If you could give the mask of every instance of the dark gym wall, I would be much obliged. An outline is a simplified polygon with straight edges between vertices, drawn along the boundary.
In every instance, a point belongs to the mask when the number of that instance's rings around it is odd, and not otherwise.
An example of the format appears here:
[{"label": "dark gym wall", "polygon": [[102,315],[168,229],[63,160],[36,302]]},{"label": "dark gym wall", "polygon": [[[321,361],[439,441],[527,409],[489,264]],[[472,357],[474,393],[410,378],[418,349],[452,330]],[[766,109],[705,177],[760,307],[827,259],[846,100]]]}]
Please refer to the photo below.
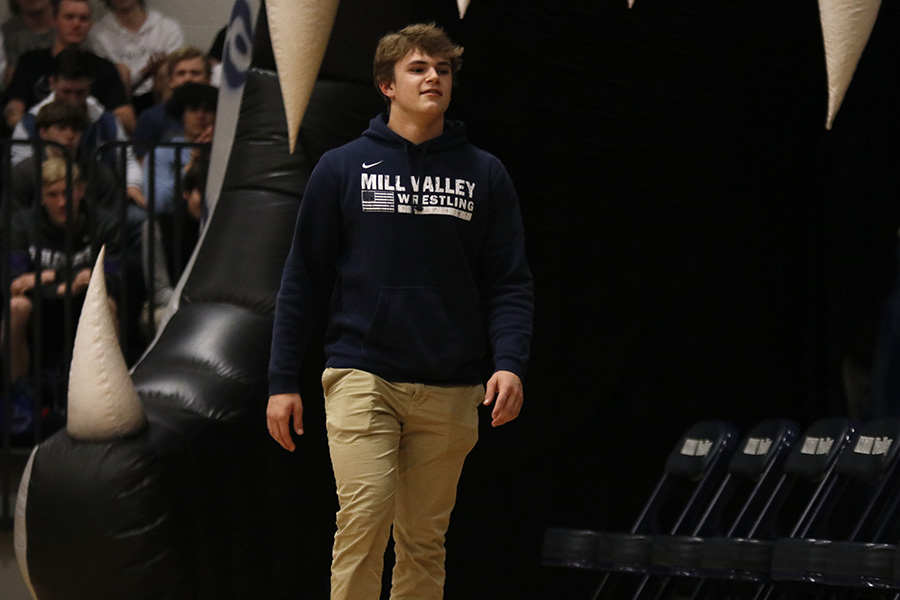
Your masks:
[{"label": "dark gym wall", "polygon": [[465,120],[471,141],[499,155],[510,171],[520,194],[537,294],[536,328],[524,413],[514,425],[491,432],[487,427],[465,471],[449,540],[447,597],[559,597],[569,580],[539,567],[541,535],[546,524],[627,529],[672,443],[696,419],[732,419],[744,430],[766,417],[791,417],[806,425],[819,416],[850,412],[840,371],[847,358],[865,367],[870,360],[881,306],[894,279],[894,250],[900,215],[900,123],[900,57],[895,32],[900,20],[897,7],[885,2],[874,34],[832,131],[826,132],[827,83],[817,2],[638,0],[630,12],[625,0],[579,2],[474,0],[461,22],[453,2],[415,2],[413,17],[441,23],[466,50],[449,117]]}]

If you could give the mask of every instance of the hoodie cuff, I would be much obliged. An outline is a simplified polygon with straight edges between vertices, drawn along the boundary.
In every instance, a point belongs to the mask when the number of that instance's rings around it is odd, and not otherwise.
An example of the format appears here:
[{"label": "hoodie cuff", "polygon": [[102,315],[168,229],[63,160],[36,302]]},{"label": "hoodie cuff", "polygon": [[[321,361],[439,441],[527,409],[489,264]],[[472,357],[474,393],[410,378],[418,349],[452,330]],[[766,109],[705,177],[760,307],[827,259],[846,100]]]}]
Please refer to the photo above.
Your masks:
[{"label": "hoodie cuff", "polygon": [[499,370],[509,371],[517,375],[522,382],[524,382],[527,369],[524,362],[509,358],[504,358],[496,361],[494,371],[501,371]]},{"label": "hoodie cuff", "polygon": [[278,394],[293,393],[299,393],[299,387],[296,375],[284,374],[279,374],[269,373],[269,394],[270,396]]}]

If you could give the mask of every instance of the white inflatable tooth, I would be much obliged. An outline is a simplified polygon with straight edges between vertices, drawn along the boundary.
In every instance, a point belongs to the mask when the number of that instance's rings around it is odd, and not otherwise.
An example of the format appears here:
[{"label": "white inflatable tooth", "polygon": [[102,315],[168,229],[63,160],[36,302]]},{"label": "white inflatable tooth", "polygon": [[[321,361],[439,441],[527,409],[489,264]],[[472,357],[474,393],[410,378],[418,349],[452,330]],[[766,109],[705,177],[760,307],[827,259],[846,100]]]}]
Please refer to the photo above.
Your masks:
[{"label": "white inflatable tooth", "polygon": [[100,251],[93,269],[76,333],[69,382],[67,432],[75,439],[86,441],[110,441],[138,432],[146,426],[146,416],[134,387],[121,351],[106,288],[104,273],[105,246]]},{"label": "white inflatable tooth", "polygon": [[629,9],[633,8],[633,7],[635,0],[628,0],[628,5]]},{"label": "white inflatable tooth", "polygon": [[323,59],[332,28],[338,4],[338,0],[267,0],[266,6],[270,33],[287,119],[290,152],[294,151],[298,131]]},{"label": "white inflatable tooth", "polygon": [[22,578],[33,598],[38,598],[31,583],[27,562],[27,532],[25,519],[26,515],[28,492],[34,458],[40,446],[36,446],[32,451],[21,478],[16,503],[14,519],[14,546],[18,564]]},{"label": "white inflatable tooth", "polygon": [[835,117],[841,105],[874,26],[882,0],[819,0],[820,17],[822,26],[828,81],[829,98],[826,128],[830,130]]},{"label": "white inflatable tooth", "polygon": [[472,0],[457,0],[458,9],[459,11],[459,15],[460,19],[463,19],[471,1]]}]

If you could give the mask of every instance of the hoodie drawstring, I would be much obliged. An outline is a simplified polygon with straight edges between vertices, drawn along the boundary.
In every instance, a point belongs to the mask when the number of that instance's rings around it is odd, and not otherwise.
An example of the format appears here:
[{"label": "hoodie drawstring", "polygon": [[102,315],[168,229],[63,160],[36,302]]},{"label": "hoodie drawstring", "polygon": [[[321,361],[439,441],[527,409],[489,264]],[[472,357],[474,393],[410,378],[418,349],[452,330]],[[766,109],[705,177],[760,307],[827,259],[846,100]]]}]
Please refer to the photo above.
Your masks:
[{"label": "hoodie drawstring", "polygon": [[[413,203],[412,201],[413,210],[412,214],[423,211],[423,207],[421,199],[421,186],[424,180],[425,160],[430,144],[427,142],[422,145],[418,159],[419,165],[418,172],[418,176],[416,180],[419,189],[417,193],[413,194]],[[403,145],[407,166],[407,172],[412,180],[412,168],[409,149],[409,144],[404,143]]]}]

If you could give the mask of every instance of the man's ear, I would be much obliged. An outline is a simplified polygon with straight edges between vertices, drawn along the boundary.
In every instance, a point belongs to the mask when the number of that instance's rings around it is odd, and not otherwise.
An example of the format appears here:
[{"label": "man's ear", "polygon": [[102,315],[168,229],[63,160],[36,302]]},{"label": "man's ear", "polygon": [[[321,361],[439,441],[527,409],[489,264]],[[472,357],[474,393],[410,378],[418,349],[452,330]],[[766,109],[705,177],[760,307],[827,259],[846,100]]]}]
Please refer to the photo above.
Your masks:
[{"label": "man's ear", "polygon": [[394,96],[394,81],[383,81],[378,84],[379,89],[383,95],[387,97],[392,99]]},{"label": "man's ear", "polygon": [[49,85],[51,91],[55,91],[57,82],[57,80],[56,76],[52,75],[51,74],[48,78]]}]

